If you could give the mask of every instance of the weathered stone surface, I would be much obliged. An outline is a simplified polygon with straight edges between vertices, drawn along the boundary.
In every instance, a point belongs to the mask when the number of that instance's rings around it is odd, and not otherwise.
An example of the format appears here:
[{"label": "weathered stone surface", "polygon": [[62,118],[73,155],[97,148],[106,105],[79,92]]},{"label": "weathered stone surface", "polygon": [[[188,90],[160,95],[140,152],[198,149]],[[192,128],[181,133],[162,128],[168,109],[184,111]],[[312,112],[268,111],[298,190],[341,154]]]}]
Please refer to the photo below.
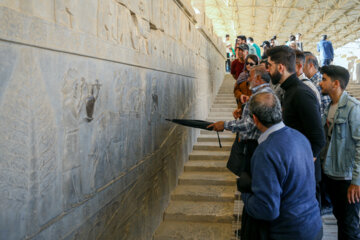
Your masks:
[{"label": "weathered stone surface", "polygon": [[208,172],[184,172],[179,178],[179,183],[183,184],[200,185],[220,185],[233,186],[235,183],[235,179],[234,175],[230,173]]},{"label": "weathered stone surface", "polygon": [[230,234],[232,233],[231,228],[231,224],[219,223],[204,223],[182,222],[170,222],[164,224],[159,228],[154,237],[154,240],[194,240],[192,239],[201,240],[210,240],[231,239],[232,235]]},{"label": "weathered stone surface", "polygon": [[195,186],[183,185],[178,185],[174,191],[171,195],[171,199],[174,200],[200,201],[223,201],[234,202],[234,186],[210,186],[212,185],[206,186],[202,186],[193,185]]},{"label": "weathered stone surface", "polygon": [[95,0],[83,1],[52,0],[45,3],[39,0],[13,1],[0,1],[0,78],[0,239],[146,239],[150,238],[161,220],[161,214],[165,207],[199,131],[176,126],[163,119],[168,118],[205,118],[223,78],[223,61],[222,46],[214,42],[196,29],[195,25],[181,7],[173,1],[157,1]]},{"label": "weathered stone surface", "polygon": [[233,209],[233,202],[206,202],[200,201],[202,202],[184,201],[171,201],[167,209],[164,216],[164,220],[191,221],[215,222],[230,223],[234,217],[231,213]]}]

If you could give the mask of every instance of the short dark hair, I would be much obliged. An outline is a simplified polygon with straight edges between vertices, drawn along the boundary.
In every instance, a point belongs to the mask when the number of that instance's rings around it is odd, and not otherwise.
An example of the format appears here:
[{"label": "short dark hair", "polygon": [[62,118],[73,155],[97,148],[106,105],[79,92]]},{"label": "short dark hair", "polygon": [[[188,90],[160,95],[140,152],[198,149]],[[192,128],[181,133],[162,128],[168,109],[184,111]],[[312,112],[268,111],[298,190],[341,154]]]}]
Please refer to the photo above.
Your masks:
[{"label": "short dark hair", "polygon": [[326,40],[327,39],[327,35],[322,35],[323,40]]},{"label": "short dark hair", "polygon": [[248,39],[250,42],[254,42],[254,39],[252,37],[248,37]]},{"label": "short dark hair", "polygon": [[296,60],[295,51],[291,48],[287,46],[283,45],[279,46],[276,46],[267,50],[266,55],[271,58],[271,60],[275,62],[277,64],[283,64],[286,68],[289,73],[294,73],[295,71]]},{"label": "short dark hair", "polygon": [[295,50],[296,58],[296,60],[299,60],[302,64],[303,66],[305,63],[305,55],[302,51],[298,50]]},{"label": "short dark hair", "polygon": [[229,37],[229,34],[226,34],[226,37]]},{"label": "short dark hair", "polygon": [[256,116],[260,122],[262,124],[266,127],[268,128],[282,121],[282,114],[280,102],[279,100],[273,93],[269,92],[262,92],[252,96],[250,100],[249,107],[250,113]]},{"label": "short dark hair", "polygon": [[319,64],[317,59],[314,55],[310,54],[312,55],[306,55],[306,60],[305,64],[307,65],[308,64],[313,64],[313,65],[317,71],[319,68]]},{"label": "short dark hair", "polygon": [[325,74],[330,77],[332,81],[338,80],[340,82],[340,86],[344,91],[349,81],[350,76],[349,71],[345,68],[341,66],[335,65],[327,65],[329,66],[324,66],[320,68],[320,70],[321,74]]},{"label": "short dark hair", "polygon": [[246,36],[244,35],[239,35],[238,38],[240,38],[242,40],[246,41]]},{"label": "short dark hair", "polygon": [[295,41],[296,39],[297,38],[293,35],[290,35],[290,41]]},{"label": "short dark hair", "polygon": [[303,52],[306,58],[306,56],[314,56],[314,54],[312,52],[308,51],[303,51]]}]

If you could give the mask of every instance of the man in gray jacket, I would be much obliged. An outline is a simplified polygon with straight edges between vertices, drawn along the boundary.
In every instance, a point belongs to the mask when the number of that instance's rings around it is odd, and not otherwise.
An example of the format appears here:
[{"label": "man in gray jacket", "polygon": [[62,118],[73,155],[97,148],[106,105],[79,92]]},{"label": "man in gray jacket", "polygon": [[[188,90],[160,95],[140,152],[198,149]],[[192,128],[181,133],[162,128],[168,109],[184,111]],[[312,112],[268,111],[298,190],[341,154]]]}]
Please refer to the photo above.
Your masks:
[{"label": "man in gray jacket", "polygon": [[349,71],[340,66],[331,65],[320,68],[323,75],[323,79],[320,83],[323,94],[328,94],[332,101],[325,111],[322,119],[322,123],[325,128],[327,143],[323,153],[323,166],[327,188],[333,207],[333,212],[337,220],[338,230],[338,239],[360,239],[359,219],[360,199],[360,102],[347,94],[345,90],[349,80]]}]

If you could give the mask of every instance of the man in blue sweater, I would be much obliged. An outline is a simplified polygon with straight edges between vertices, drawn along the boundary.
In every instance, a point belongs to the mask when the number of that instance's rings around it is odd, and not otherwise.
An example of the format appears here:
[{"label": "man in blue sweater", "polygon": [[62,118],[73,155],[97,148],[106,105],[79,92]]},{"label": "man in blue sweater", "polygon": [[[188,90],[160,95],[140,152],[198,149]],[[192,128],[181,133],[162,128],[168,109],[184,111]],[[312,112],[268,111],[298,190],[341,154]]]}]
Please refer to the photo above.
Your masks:
[{"label": "man in blue sweater", "polygon": [[317,201],[315,197],[315,186],[313,156],[310,144],[306,137],[296,130],[285,126],[282,121],[281,107],[279,101],[275,95],[271,93],[259,93],[250,100],[250,110],[256,126],[262,133],[258,140],[259,144],[251,160],[252,188],[252,193],[243,193],[242,198],[244,202],[245,210],[252,217],[270,222],[269,235],[270,239],[287,240],[291,239],[304,240],[322,239],[322,223]]},{"label": "man in blue sweater", "polygon": [[317,51],[320,52],[321,67],[324,66],[330,65],[333,60],[334,56],[334,52],[333,47],[331,41],[328,41],[327,39],[327,35],[322,35],[322,39],[321,41],[317,43]]}]

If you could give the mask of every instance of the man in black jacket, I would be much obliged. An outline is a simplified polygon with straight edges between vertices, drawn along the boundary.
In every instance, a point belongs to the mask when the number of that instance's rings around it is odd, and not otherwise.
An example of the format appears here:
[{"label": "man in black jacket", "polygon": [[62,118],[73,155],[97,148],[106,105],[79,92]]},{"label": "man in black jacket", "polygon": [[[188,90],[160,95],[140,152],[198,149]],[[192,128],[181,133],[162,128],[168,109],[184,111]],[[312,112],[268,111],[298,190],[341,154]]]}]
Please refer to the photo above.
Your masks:
[{"label": "man in black jacket", "polygon": [[283,110],[283,120],[286,125],[299,131],[306,136],[310,142],[313,154],[315,167],[315,178],[317,183],[316,190],[317,199],[320,205],[320,195],[319,182],[321,179],[321,169],[320,160],[317,159],[321,150],[325,144],[325,137],[321,123],[321,116],[319,103],[315,95],[310,88],[309,88],[297,78],[295,70],[296,60],[295,51],[287,46],[278,46],[267,50],[268,60],[268,70],[271,76],[271,80],[273,84],[280,83],[285,92],[282,108]]}]

